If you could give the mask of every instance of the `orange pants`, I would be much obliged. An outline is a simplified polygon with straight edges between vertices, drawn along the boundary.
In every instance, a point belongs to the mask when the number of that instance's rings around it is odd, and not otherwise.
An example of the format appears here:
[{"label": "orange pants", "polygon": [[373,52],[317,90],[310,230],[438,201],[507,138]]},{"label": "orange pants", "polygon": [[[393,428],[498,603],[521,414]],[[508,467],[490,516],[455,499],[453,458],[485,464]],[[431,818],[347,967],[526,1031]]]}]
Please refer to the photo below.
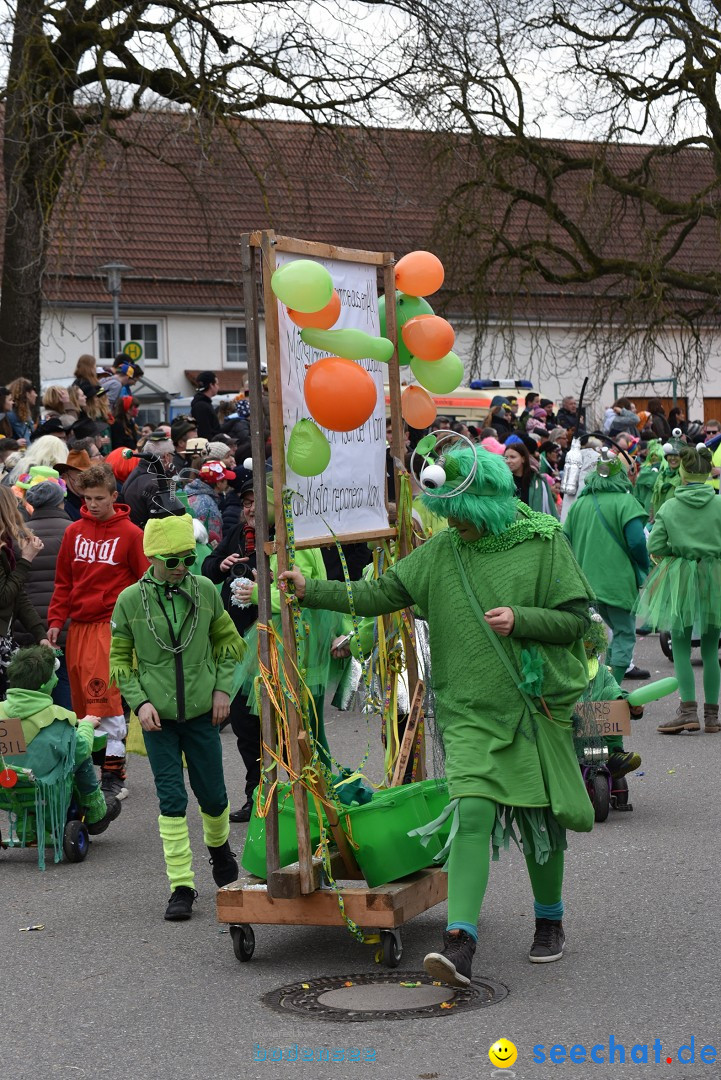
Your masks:
[{"label": "orange pants", "polygon": [[117,688],[108,686],[111,631],[109,622],[91,624],[71,622],[68,631],[65,651],[73,709],[80,718],[88,714],[104,717],[123,715],[121,696]]}]

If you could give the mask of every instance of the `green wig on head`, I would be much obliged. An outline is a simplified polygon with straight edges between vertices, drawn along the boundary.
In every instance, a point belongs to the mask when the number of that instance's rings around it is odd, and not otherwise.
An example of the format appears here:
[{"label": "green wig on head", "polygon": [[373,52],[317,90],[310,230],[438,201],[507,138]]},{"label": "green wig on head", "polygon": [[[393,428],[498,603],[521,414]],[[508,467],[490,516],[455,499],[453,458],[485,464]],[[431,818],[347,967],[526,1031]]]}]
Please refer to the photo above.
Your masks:
[{"label": "green wig on head", "polygon": [[655,463],[660,463],[664,461],[663,445],[659,439],[653,439],[648,441],[645,462],[648,465]]},{"label": "green wig on head", "polygon": [[52,648],[45,645],[36,645],[20,649],[15,653],[8,667],[7,673],[9,687],[14,688],[32,690],[40,690],[51,679],[55,672],[55,654]]},{"label": "green wig on head", "polygon": [[[437,515],[472,524],[480,531],[500,536],[510,525],[516,516],[515,487],[513,477],[503,458],[479,446],[472,450],[466,443],[458,443],[442,455],[447,482],[433,495],[426,492],[422,497],[423,505]],[[477,469],[472,482],[462,493],[443,498],[437,495],[448,495],[461,485],[473,470],[474,458],[477,463]]]}]

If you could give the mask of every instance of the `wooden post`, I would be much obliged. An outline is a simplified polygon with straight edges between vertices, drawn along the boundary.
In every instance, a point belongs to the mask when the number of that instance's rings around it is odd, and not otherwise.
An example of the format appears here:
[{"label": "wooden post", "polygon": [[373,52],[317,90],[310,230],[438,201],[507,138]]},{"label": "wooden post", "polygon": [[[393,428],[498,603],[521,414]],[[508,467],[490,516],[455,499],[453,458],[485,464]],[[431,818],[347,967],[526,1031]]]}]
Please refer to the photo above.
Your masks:
[{"label": "wooden post", "polygon": [[[241,237],[241,252],[248,355],[248,379],[251,407],[250,417],[256,525],[256,550],[258,597],[258,622],[267,625],[271,623],[270,573],[269,560],[265,550],[268,537],[268,514],[265,457],[264,414],[261,401],[263,395],[259,338],[257,279],[255,260],[255,249],[251,247],[249,233]],[[271,783],[278,770],[266,748],[276,746],[276,729],[266,688],[261,686],[260,720],[263,745],[262,762],[265,770],[269,770]],[[278,812],[277,795],[275,789],[265,821],[267,872],[269,876],[279,868]],[[267,669],[269,665],[269,643],[266,635],[259,634],[258,647],[260,660]]]},{"label": "wooden post", "polygon": [[[392,432],[392,451],[395,461],[396,499],[399,493],[401,470],[404,470],[404,454],[403,421],[401,411],[400,371],[397,351],[398,336],[396,316],[394,259],[392,253],[384,253],[383,278],[385,298],[386,334],[394,345],[394,354],[389,364],[389,391]],[[402,632],[408,679],[409,701],[414,701],[419,680],[417,660],[408,631],[404,623]],[[402,533],[399,526],[398,531],[399,557],[403,557],[410,552],[410,538]],[[419,759],[419,780],[426,776],[424,746]],[[412,627],[413,623],[412,612],[408,609],[407,614]]]},{"label": "wooden post", "polygon": [[[277,300],[270,286],[270,279],[276,267],[274,233],[264,231],[261,235],[261,248],[263,260],[263,276],[270,421],[271,429],[275,515],[275,532],[278,575],[288,569],[286,528],[282,499],[285,482],[285,445],[282,400]],[[314,881],[307,800],[304,788],[295,782],[292,787],[294,800],[299,860],[301,894],[313,893],[315,886]],[[287,674],[291,690],[297,694],[298,688],[293,666],[296,662],[295,635],[289,604],[281,603],[281,619]],[[288,702],[288,722],[290,738],[289,752],[293,771],[299,776],[303,765],[298,738],[302,726],[296,709]]]}]

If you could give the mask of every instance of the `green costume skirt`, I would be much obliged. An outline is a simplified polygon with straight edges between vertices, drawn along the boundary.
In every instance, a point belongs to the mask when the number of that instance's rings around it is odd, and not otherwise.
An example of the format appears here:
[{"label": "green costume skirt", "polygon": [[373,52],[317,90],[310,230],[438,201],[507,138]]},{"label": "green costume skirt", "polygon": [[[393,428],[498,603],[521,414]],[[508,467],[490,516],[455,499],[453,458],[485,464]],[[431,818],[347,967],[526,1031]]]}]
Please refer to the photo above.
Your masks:
[{"label": "green costume skirt", "polygon": [[636,606],[638,617],[654,630],[669,630],[694,627],[701,632],[721,624],[721,558],[708,557],[698,560],[667,556],[651,572]]}]

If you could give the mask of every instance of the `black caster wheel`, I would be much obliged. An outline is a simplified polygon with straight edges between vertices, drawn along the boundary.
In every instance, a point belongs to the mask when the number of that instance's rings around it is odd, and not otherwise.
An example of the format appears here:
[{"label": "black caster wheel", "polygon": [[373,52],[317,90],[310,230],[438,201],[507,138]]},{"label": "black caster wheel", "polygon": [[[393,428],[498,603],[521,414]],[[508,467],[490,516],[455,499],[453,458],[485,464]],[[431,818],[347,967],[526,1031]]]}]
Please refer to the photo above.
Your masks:
[{"label": "black caster wheel", "polygon": [[71,820],[66,823],[63,835],[63,849],[65,856],[69,862],[82,862],[87,856],[90,844],[88,832],[84,823],[78,820]]},{"label": "black caster wheel", "polygon": [[234,953],[237,959],[241,962],[246,962],[250,961],[254,953],[255,947],[255,938],[253,930],[251,926],[247,924],[231,925],[230,930]]},{"label": "black caster wheel", "polygon": [[612,787],[611,797],[613,808],[618,811],[624,811],[628,812],[633,810],[633,806],[629,801],[629,793],[628,784],[625,777],[620,777],[613,780]]},{"label": "black caster wheel", "polygon": [[395,968],[399,966],[403,952],[400,930],[381,930],[381,939],[383,954],[383,961],[384,965],[390,968]]},{"label": "black caster wheel", "polygon": [[663,653],[669,661],[673,661],[673,652],[671,634],[667,630],[659,633],[659,642]]},{"label": "black caster wheel", "polygon": [[589,793],[594,809],[594,818],[597,823],[605,822],[608,816],[610,807],[610,796],[608,778],[604,773],[596,773],[589,785]]}]

